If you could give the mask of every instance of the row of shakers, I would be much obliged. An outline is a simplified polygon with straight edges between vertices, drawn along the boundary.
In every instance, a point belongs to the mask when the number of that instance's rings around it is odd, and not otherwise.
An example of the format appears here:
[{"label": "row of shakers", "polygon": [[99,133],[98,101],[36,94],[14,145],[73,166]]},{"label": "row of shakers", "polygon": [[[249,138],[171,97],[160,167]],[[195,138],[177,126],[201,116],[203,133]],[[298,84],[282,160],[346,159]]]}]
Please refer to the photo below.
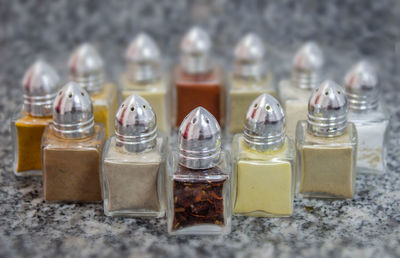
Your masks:
[{"label": "row of shakers", "polygon": [[[227,83],[220,68],[212,61],[210,36],[199,27],[193,27],[182,39],[180,64],[174,68],[171,83],[166,80],[162,68],[160,51],[154,41],[147,34],[139,34],[127,49],[127,70],[121,75],[120,90],[113,83],[105,83],[103,59],[91,45],[83,44],[74,51],[69,61],[70,81],[60,89],[60,80],[55,70],[44,61],[38,61],[29,68],[23,79],[24,95],[24,107],[13,116],[11,126],[14,150],[14,171],[16,175],[43,174],[44,200],[54,202],[94,202],[104,200],[104,214],[112,216],[162,216],[167,213],[169,232],[173,234],[216,234],[230,232],[231,213],[248,216],[291,216],[294,196],[318,198],[353,198],[354,192],[356,171],[380,174],[386,170],[386,149],[390,117],[379,99],[379,86],[376,71],[369,62],[363,61],[353,66],[345,77],[344,88],[329,80],[320,82],[324,59],[321,49],[312,41],[303,45],[294,56],[292,79],[281,81],[275,88],[272,76],[264,65],[264,44],[258,36],[252,33],[242,38],[235,49],[235,61]],[[119,104],[120,94],[124,101]]]}]

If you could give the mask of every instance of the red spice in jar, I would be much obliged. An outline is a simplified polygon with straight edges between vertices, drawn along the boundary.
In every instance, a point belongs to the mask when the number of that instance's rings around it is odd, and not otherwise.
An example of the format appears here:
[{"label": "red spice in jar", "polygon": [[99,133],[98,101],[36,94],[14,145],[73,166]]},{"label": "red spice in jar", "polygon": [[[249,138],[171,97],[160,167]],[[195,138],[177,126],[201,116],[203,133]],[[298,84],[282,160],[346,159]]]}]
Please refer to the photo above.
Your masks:
[{"label": "red spice in jar", "polygon": [[[225,183],[229,177],[217,167],[203,170],[198,170],[190,169],[179,165],[178,171],[174,174],[178,177],[174,178],[173,187],[174,216],[172,229],[175,230],[200,224],[206,224],[225,225],[224,216],[224,204],[223,195]],[[182,178],[178,176],[182,174]]]}]

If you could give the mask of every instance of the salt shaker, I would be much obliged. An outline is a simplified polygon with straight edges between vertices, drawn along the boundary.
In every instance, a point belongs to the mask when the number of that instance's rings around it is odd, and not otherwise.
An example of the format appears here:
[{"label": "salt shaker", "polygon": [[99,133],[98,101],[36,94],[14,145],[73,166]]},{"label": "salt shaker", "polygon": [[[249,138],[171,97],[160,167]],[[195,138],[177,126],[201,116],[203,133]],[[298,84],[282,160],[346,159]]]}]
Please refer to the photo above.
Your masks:
[{"label": "salt shaker", "polygon": [[69,59],[69,67],[70,79],[78,84],[89,93],[93,104],[94,119],[96,123],[100,123],[104,125],[107,139],[114,131],[114,119],[118,104],[118,89],[113,83],[105,83],[104,61],[96,49],[90,43],[83,43],[74,50]]},{"label": "salt shaker", "polygon": [[41,163],[41,141],[43,133],[46,127],[52,120],[52,104],[60,86],[60,79],[55,69],[43,60],[38,60],[32,64],[26,72],[23,79],[23,93],[24,101],[23,106],[18,108],[11,118],[11,130],[14,156],[13,167],[14,174],[18,176],[41,175],[42,164]]},{"label": "salt shaker", "polygon": [[345,76],[345,88],[349,104],[349,120],[355,124],[358,135],[358,150],[357,167],[359,173],[382,174],[386,171],[388,138],[390,119],[390,115],[384,104],[379,100],[380,94],[378,76],[375,68],[368,60],[363,60],[354,65]]},{"label": "salt shaker", "polygon": [[176,104],[173,109],[174,113],[175,126],[179,126],[185,117],[196,107],[201,106],[207,109],[217,120],[221,124],[223,123],[225,111],[225,97],[224,76],[221,67],[215,64],[211,54],[212,46],[212,42],[208,33],[200,27],[194,26],[185,35],[181,42],[181,52],[180,63],[174,69],[172,81],[174,101]]},{"label": "salt shaker", "polygon": [[317,43],[311,41],[304,44],[296,53],[293,60],[292,80],[287,79],[280,81],[278,91],[279,89],[279,98],[286,112],[287,128],[287,135],[294,138],[296,127],[298,120],[307,120],[307,107],[309,98],[314,87],[320,83],[321,72],[324,62],[323,52]]},{"label": "salt shaker", "polygon": [[293,211],[293,204],[295,189],[295,167],[294,163],[295,151],[294,144],[292,140],[286,136],[285,129],[285,115],[283,109],[280,104],[275,98],[268,94],[264,93],[255,99],[248,108],[245,120],[243,133],[234,136],[232,146],[233,181],[232,200],[234,213],[238,215],[250,216],[275,217],[290,216]]},{"label": "salt shaker", "polygon": [[231,218],[230,193],[230,166],[229,157],[226,152],[221,149],[221,144],[220,127],[217,121],[212,114],[202,107],[198,107],[189,113],[182,123],[179,129],[178,140],[178,148],[171,151],[168,158],[167,167],[167,185],[168,207],[167,211],[168,227],[169,234],[190,234],[194,235],[203,234],[225,234],[230,232]]},{"label": "salt shaker", "polygon": [[272,74],[267,72],[264,61],[265,49],[262,39],[256,33],[248,33],[236,45],[234,53],[235,57],[233,69],[230,79],[228,98],[229,108],[227,111],[228,116],[227,119],[229,126],[229,133],[233,134],[241,132],[243,129],[243,118],[245,117],[247,109],[254,99],[263,93],[267,93],[274,96],[275,94],[275,90],[273,86],[273,82]]},{"label": "salt shaker", "polygon": [[357,132],[353,123],[347,121],[348,107],[348,102],[343,88],[331,80],[326,80],[314,90],[309,101],[308,110],[308,119],[299,121],[296,131],[297,167],[298,183],[297,190],[300,196],[304,197],[325,198],[353,198],[355,189],[357,151]]},{"label": "salt shaker", "polygon": [[104,211],[106,215],[111,216],[162,217],[165,211],[164,190],[165,157],[167,142],[166,138],[158,136],[156,120],[156,116],[149,103],[143,98],[137,95],[131,95],[123,102],[118,111],[115,118],[115,136],[110,137],[105,146],[104,150],[102,166]]},{"label": "salt shaker", "polygon": [[125,99],[134,93],[146,99],[152,107],[157,117],[157,127],[160,133],[168,135],[170,131],[170,95],[168,89],[168,81],[165,77],[162,67],[160,50],[153,38],[151,38],[147,33],[139,33],[130,44],[126,52],[125,58],[126,60],[126,70],[122,77],[122,98]]},{"label": "salt shaker", "polygon": [[42,144],[42,157],[44,200],[52,202],[99,202],[102,200],[100,182],[100,168],[101,158],[105,137],[104,127],[100,124],[95,124],[94,122],[92,102],[87,92],[75,82],[69,82],[62,88],[58,92],[53,105],[53,122],[47,126],[43,135]]}]

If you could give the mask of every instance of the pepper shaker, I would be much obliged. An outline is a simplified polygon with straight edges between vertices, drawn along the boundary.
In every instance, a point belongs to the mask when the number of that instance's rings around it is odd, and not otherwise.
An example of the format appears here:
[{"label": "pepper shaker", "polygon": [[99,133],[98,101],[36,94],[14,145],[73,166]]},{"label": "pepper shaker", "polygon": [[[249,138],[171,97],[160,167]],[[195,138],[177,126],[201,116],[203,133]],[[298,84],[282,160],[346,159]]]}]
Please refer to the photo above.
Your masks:
[{"label": "pepper shaker", "polygon": [[105,83],[104,73],[104,62],[96,49],[90,43],[83,43],[74,50],[69,59],[69,67],[70,79],[78,84],[89,93],[93,104],[94,119],[96,123],[100,123],[104,125],[107,139],[114,131],[114,119],[116,111],[118,107],[118,89],[113,83]]},{"label": "pepper shaker", "polygon": [[168,230],[170,234],[225,234],[230,232],[231,218],[230,195],[230,172],[229,157],[225,151],[221,150],[221,143],[220,128],[217,121],[212,114],[202,107],[198,107],[188,114],[182,123],[179,129],[178,140],[178,149],[171,151],[168,158],[167,167],[167,183],[168,207],[167,211],[168,221]]},{"label": "pepper shaker", "polygon": [[20,107],[13,115],[11,119],[11,130],[14,156],[13,165],[14,174],[18,176],[41,175],[42,170],[41,159],[41,150],[40,148],[42,136],[45,128],[52,119],[52,112],[51,107],[60,84],[59,76],[52,66],[43,60],[38,60],[31,65],[24,75],[23,82],[24,102],[22,108]]},{"label": "pepper shaker", "polygon": [[275,97],[275,90],[272,81],[273,81],[272,74],[267,72],[264,61],[265,49],[262,39],[256,33],[249,33],[242,38],[236,46],[234,52],[235,58],[233,70],[230,76],[230,87],[228,97],[229,108],[227,111],[228,116],[227,120],[229,125],[229,133],[233,134],[241,132],[243,129],[243,118],[245,117],[248,106],[252,103],[253,100],[263,93],[267,93]]},{"label": "pepper shaker", "polygon": [[355,124],[358,136],[358,151],[357,166],[358,172],[374,174],[383,174],[386,170],[388,137],[390,121],[390,115],[384,104],[379,100],[380,94],[378,76],[374,66],[370,62],[363,60],[353,66],[345,76],[345,88],[349,104],[349,120]]},{"label": "pepper shaker", "polygon": [[100,124],[94,123],[92,102],[87,92],[75,82],[70,82],[60,89],[55,99],[53,106],[53,122],[46,127],[42,140],[42,156],[44,200],[54,202],[101,202],[100,170],[101,156],[105,139],[104,127]]},{"label": "pepper shaker", "polygon": [[223,124],[225,108],[225,92],[223,73],[221,68],[214,63],[211,57],[211,53],[212,43],[209,35],[206,31],[199,27],[195,26],[188,31],[181,42],[181,53],[180,64],[175,67],[173,77],[173,95],[175,99],[174,114],[175,125],[179,126],[185,117],[196,107],[201,106],[208,110],[217,120],[221,125]]},{"label": "pepper shaker", "polygon": [[246,116],[243,133],[234,136],[232,145],[233,183],[232,196],[233,210],[235,214],[247,216],[275,217],[288,216],[292,215],[295,189],[295,181],[294,164],[295,150],[293,141],[285,135],[285,115],[283,109],[278,101],[270,95],[265,93],[256,98],[249,107]]},{"label": "pepper shaker", "polygon": [[161,62],[161,54],[159,48],[153,38],[151,38],[147,33],[139,33],[136,37],[130,44],[126,52],[126,71],[122,76],[122,98],[125,99],[134,93],[146,99],[152,107],[157,117],[157,127],[160,132],[166,135],[168,135],[170,131],[170,111],[169,95],[167,79],[163,73]]},{"label": "pepper shaker", "polygon": [[302,120],[298,122],[296,133],[297,165],[298,185],[297,189],[300,196],[318,198],[353,198],[355,190],[357,152],[357,132],[353,123],[347,121],[348,106],[348,102],[343,88],[332,81],[326,80],[314,90],[309,101],[308,110],[308,121]]},{"label": "pepper shaker", "polygon": [[285,110],[287,123],[286,126],[288,135],[294,139],[295,135],[296,127],[298,120],[307,120],[307,111],[308,101],[314,87],[320,83],[320,77],[322,68],[324,64],[324,58],[322,50],[316,43],[311,41],[304,44],[296,53],[293,60],[293,67],[291,80],[286,79],[279,82],[279,98]]},{"label": "pepper shaker", "polygon": [[166,138],[160,137],[157,133],[156,116],[148,102],[143,98],[137,95],[130,95],[121,105],[116,115],[115,122],[115,136],[110,137],[105,146],[102,165],[103,187],[104,211],[107,216],[136,216],[159,217],[163,216],[165,211],[165,203],[164,199],[165,193],[164,183],[165,163],[165,157],[167,142]]}]

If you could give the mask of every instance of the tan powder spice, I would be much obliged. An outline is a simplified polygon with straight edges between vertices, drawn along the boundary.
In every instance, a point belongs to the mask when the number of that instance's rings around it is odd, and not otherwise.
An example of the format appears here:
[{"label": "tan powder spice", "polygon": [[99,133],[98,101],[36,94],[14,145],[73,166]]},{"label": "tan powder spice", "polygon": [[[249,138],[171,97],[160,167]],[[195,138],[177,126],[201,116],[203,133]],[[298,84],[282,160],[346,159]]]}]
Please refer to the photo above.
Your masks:
[{"label": "tan powder spice", "polygon": [[105,178],[107,182],[108,190],[108,196],[107,210],[112,211],[131,210],[159,211],[160,205],[158,196],[157,185],[160,163],[124,163],[124,164],[107,161],[104,162]]}]

